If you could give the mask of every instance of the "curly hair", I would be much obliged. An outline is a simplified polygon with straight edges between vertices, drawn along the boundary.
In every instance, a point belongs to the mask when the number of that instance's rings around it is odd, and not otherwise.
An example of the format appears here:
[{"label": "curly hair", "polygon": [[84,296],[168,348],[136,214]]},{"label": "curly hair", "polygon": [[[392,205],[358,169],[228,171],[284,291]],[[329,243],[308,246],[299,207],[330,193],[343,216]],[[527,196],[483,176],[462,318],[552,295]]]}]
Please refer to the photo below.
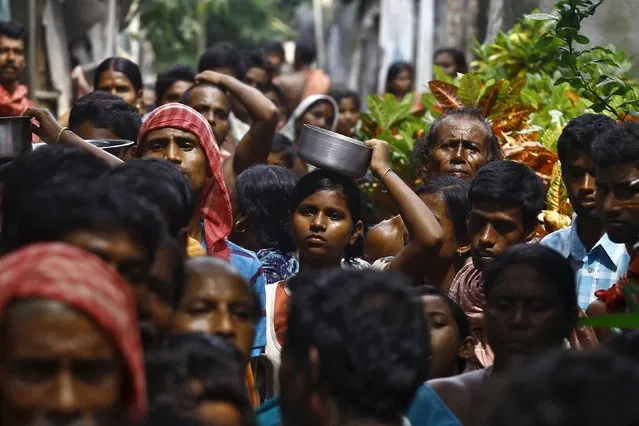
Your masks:
[{"label": "curly hair", "polygon": [[584,114],[569,121],[559,138],[557,147],[559,159],[564,166],[572,152],[579,151],[590,155],[593,142],[600,135],[619,125],[616,122],[607,116],[598,114]]},{"label": "curly hair", "polygon": [[319,275],[298,275],[290,306],[283,358],[288,356],[296,367],[303,369],[308,365],[310,347],[317,348],[320,358],[320,379],[328,382],[331,395],[345,412],[356,417],[381,419],[385,421],[396,420],[406,411],[423,379],[427,375],[429,351],[429,334],[421,303],[409,295],[410,283],[403,275],[391,272],[344,270],[329,270]]},{"label": "curly hair", "polygon": [[623,164],[639,163],[639,123],[631,123],[633,122],[614,127],[596,137],[592,147],[592,157],[597,167],[608,167]]}]

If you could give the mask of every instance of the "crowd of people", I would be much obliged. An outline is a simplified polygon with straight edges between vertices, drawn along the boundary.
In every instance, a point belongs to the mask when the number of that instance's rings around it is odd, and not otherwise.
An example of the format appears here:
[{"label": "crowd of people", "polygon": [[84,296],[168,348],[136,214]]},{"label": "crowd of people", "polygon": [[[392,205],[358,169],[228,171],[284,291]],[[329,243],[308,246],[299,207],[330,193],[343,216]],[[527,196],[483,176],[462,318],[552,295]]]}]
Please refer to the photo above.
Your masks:
[{"label": "crowd of people", "polygon": [[[31,117],[35,142],[32,152],[0,166],[0,426],[55,425],[241,426],[434,425],[634,425],[639,415],[632,396],[639,388],[639,332],[579,326],[579,318],[623,311],[635,303],[624,291],[639,275],[639,124],[620,124],[603,115],[584,114],[568,123],[557,143],[563,178],[575,215],[571,226],[537,240],[538,216],[546,204],[544,183],[529,166],[506,160],[490,123],[474,107],[447,111],[428,128],[413,152],[423,183],[414,189],[393,171],[389,144],[379,140],[364,141],[372,151],[370,172],[388,192],[400,214],[378,224],[364,223],[363,196],[356,181],[331,171],[314,168],[295,154],[304,123],[352,136],[360,124],[361,100],[355,91],[333,86],[327,75],[314,67],[314,46],[298,42],[293,65],[287,64],[280,43],[245,53],[229,45],[212,46],[200,56],[196,70],[178,64],[156,76],[154,104],[143,103],[144,84],[138,66],[125,58],[108,58],[94,71],[92,92],[77,99],[67,115],[59,117],[33,105],[18,77],[25,67],[26,31],[16,22],[0,22],[0,106],[3,115]],[[389,69],[385,91],[400,99],[416,90],[412,65],[398,62]],[[453,48],[437,51],[434,60],[449,75],[468,71],[463,54]],[[134,142],[114,155],[88,141],[114,139]]]}]

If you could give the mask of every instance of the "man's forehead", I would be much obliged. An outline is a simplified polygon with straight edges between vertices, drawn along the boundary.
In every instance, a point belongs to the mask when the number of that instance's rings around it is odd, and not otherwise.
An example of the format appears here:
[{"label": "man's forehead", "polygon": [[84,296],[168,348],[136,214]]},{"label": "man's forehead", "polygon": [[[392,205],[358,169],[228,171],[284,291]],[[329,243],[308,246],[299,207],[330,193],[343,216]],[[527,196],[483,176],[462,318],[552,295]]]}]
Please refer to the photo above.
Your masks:
[{"label": "man's forehead", "polygon": [[623,164],[618,164],[606,166],[605,167],[599,166],[596,167],[597,176],[597,180],[601,182],[616,183],[629,183],[639,177],[639,163],[625,163]]},{"label": "man's forehead", "polygon": [[496,219],[518,221],[521,217],[521,207],[515,203],[505,201],[493,200],[477,200],[472,203],[470,214],[492,219]]},{"label": "man's forehead", "polygon": [[0,34],[0,46],[6,47],[7,46],[24,48],[24,40],[23,40],[19,38],[11,38],[5,35]]}]

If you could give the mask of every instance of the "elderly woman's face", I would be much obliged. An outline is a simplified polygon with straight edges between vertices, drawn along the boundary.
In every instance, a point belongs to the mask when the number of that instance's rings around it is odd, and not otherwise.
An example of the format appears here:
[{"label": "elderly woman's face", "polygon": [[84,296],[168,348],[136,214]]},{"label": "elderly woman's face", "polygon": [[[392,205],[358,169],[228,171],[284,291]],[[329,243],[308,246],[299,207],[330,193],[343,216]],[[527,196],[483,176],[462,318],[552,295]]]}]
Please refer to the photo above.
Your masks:
[{"label": "elderly woman's face", "polygon": [[171,128],[150,131],[140,146],[142,158],[155,158],[167,160],[179,166],[189,177],[192,185],[195,192],[199,194],[204,186],[208,172],[206,156],[196,136],[191,133],[182,130]]},{"label": "elderly woman's face", "polygon": [[335,112],[333,109],[332,105],[326,102],[320,102],[311,106],[304,114],[301,120],[301,124],[306,124],[325,129],[330,130],[334,120]]},{"label": "elderly woman's face", "polygon": [[0,415],[3,425],[76,424],[97,425],[123,415],[123,393],[124,369],[120,354],[113,339],[102,329],[84,314],[62,305],[60,311],[38,310],[38,305],[23,308],[19,305],[9,308],[3,325],[5,340],[0,361],[0,393],[2,400]]}]

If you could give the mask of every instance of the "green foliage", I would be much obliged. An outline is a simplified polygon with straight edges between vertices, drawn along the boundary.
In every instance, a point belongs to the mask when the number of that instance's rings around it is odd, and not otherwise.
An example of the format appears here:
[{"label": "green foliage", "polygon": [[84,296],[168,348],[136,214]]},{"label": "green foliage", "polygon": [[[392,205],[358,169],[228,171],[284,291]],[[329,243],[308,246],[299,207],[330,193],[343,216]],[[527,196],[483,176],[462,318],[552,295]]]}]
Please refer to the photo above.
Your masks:
[{"label": "green foliage", "polygon": [[140,0],[137,11],[140,15],[141,24],[146,38],[153,47],[156,58],[154,65],[156,71],[163,70],[176,63],[194,66],[206,46],[221,42],[231,42],[241,48],[257,47],[267,41],[293,37],[294,31],[289,23],[292,22],[294,7],[304,0],[294,0],[283,2],[279,0]]},{"label": "green foliage", "polygon": [[639,108],[639,91],[624,73],[627,69],[625,54],[615,52],[611,49],[598,46],[582,50],[578,49],[577,45],[584,45],[590,42],[588,38],[579,32],[583,20],[593,15],[603,0],[596,2],[589,0],[560,0],[555,6],[559,16],[536,14],[528,18],[556,23],[537,42],[536,47],[541,50],[552,46],[558,48],[561,76],[555,80],[555,84],[568,83],[581,94],[592,101],[591,109],[596,112],[607,112],[622,121],[627,114],[634,114]]}]

